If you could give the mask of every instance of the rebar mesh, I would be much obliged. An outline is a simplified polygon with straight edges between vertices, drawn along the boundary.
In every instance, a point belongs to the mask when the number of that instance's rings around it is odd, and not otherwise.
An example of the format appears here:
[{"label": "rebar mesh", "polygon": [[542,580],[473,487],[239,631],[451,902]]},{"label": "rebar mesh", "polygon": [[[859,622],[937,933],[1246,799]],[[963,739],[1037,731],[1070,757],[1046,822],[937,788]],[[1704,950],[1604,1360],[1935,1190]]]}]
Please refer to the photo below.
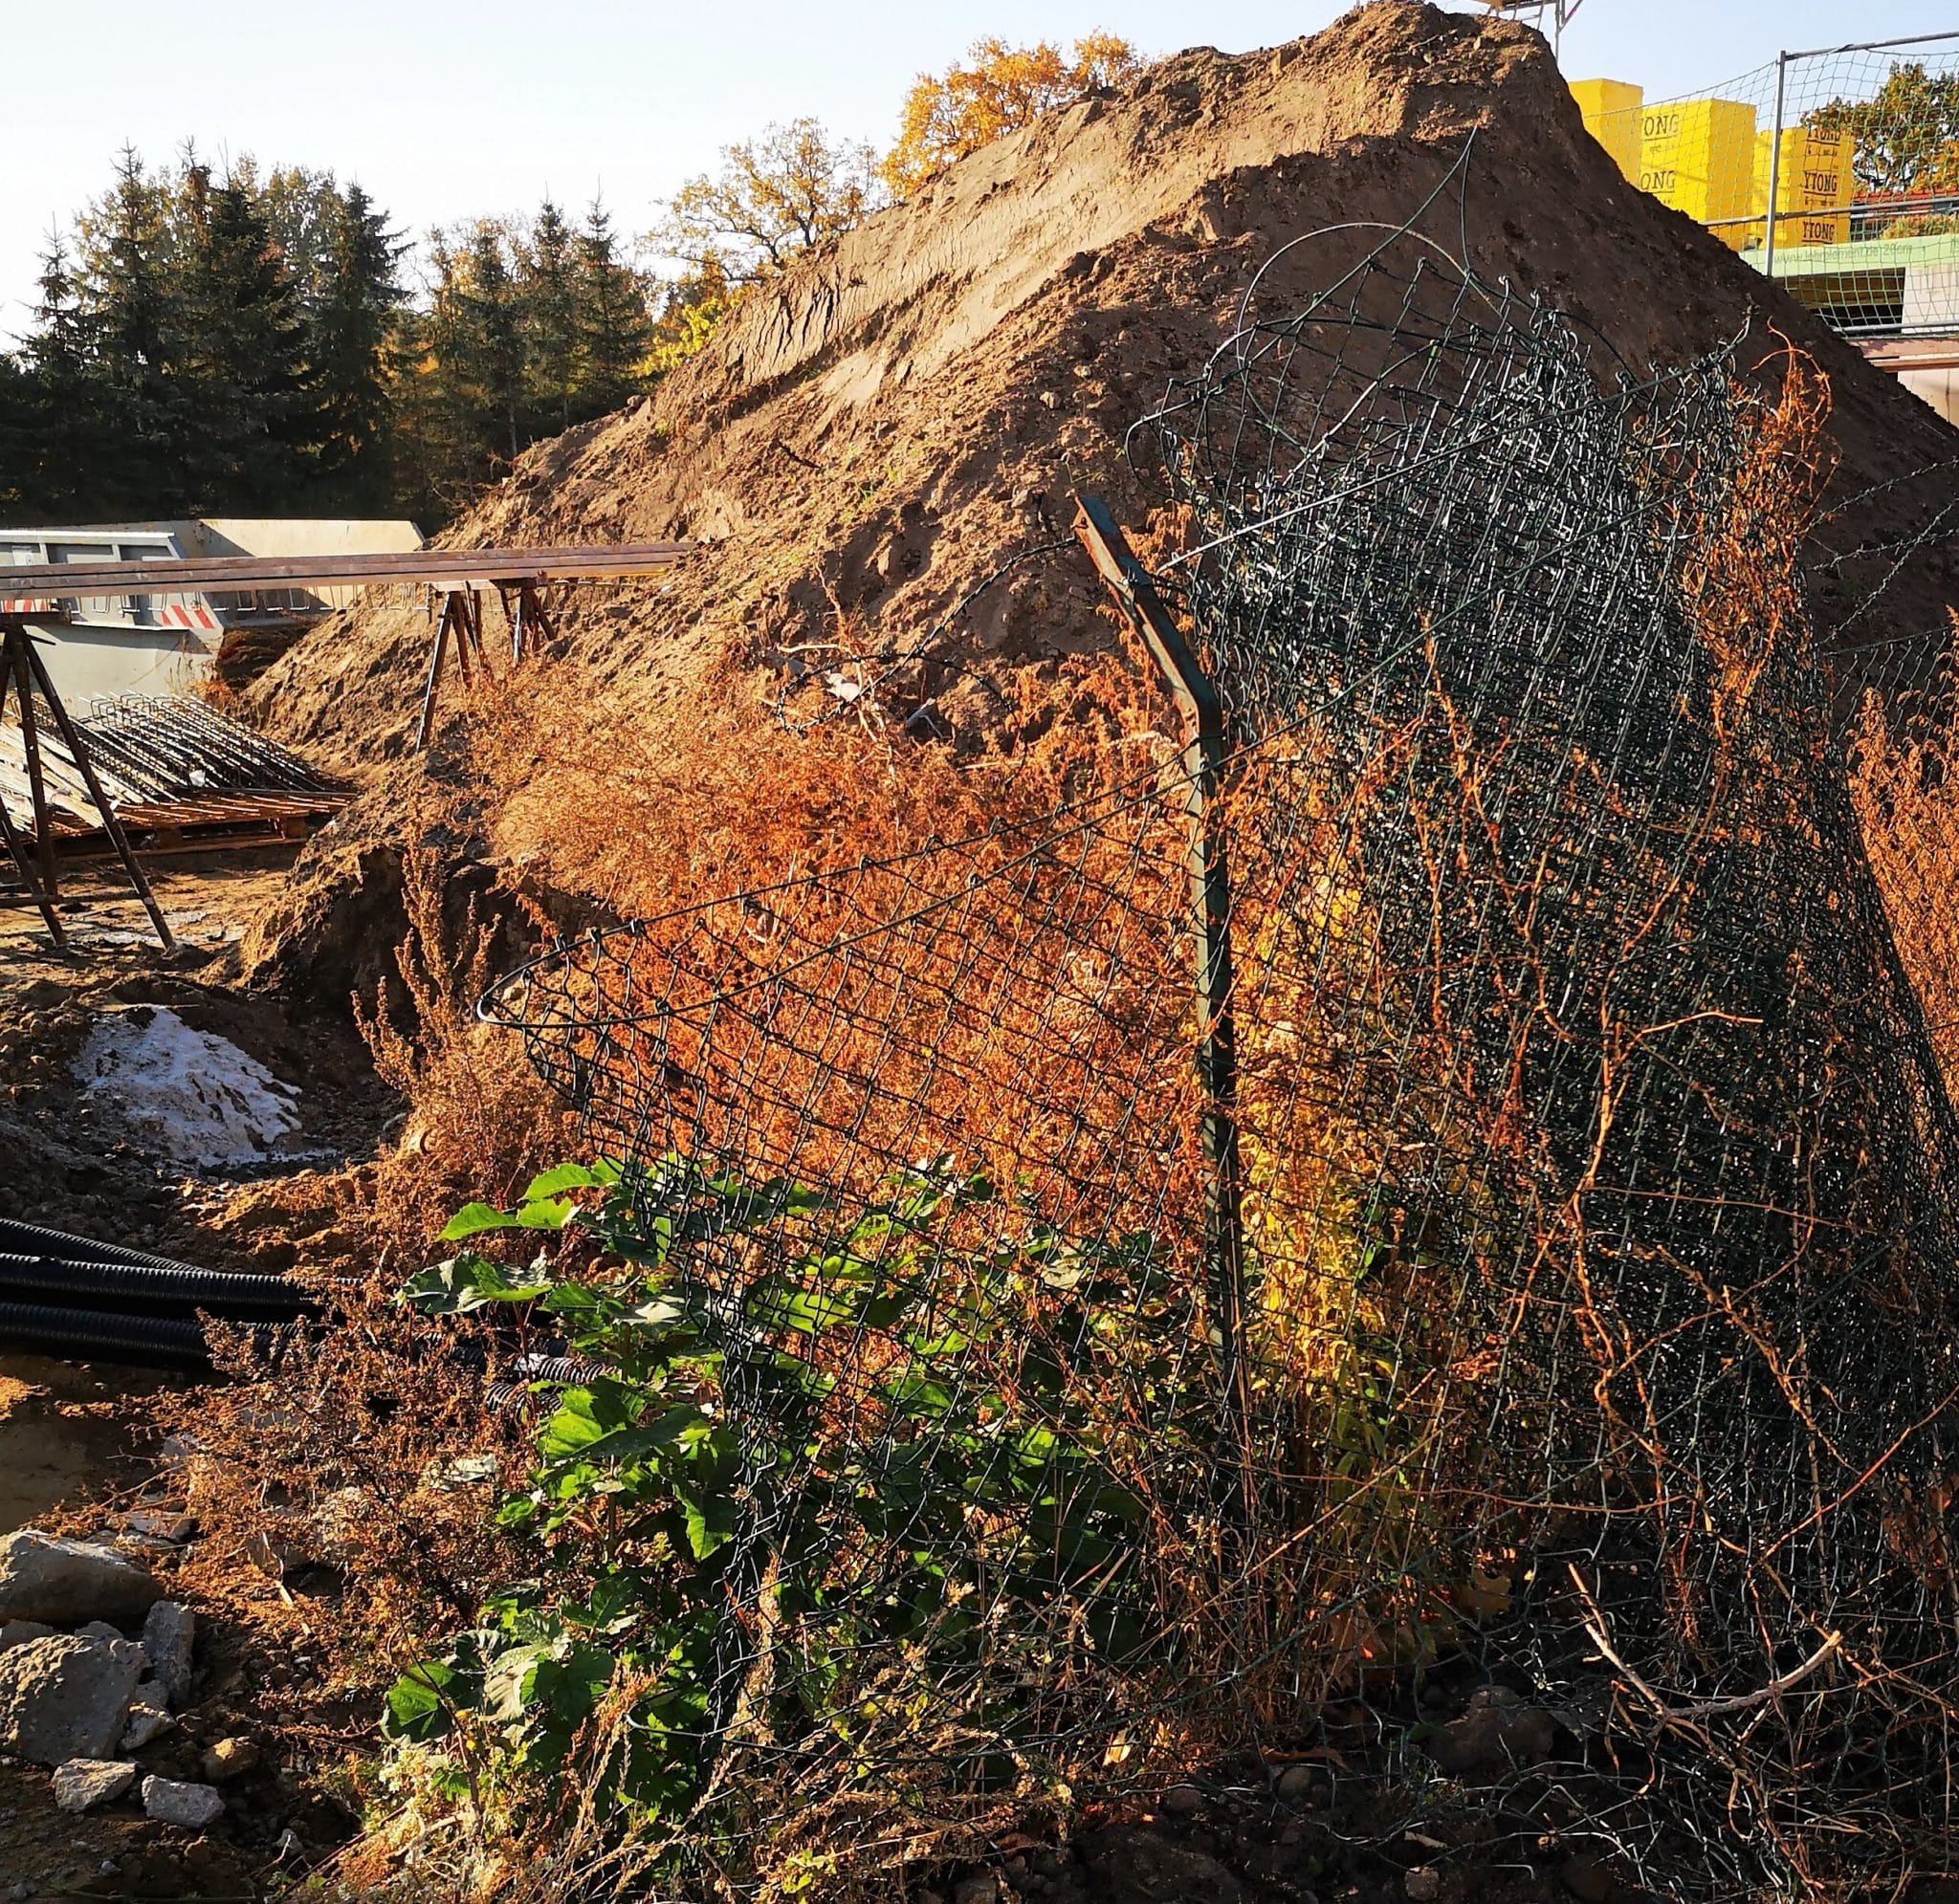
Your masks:
[{"label": "rebar mesh", "polygon": [[[1143,1774],[1184,1738],[1281,1737],[1312,1702],[1471,1648],[1525,1675],[1590,1744],[1588,1817],[1657,1892],[1720,1897],[1905,1871],[1949,1832],[1957,1128],[1865,855],[1794,562],[1820,405],[1799,363],[1766,396],[1723,354],[1657,380],[1617,379],[1565,318],[1477,282],[1405,233],[1366,254],[1308,310],[1245,322],[1200,380],[1150,423],[1186,534],[1176,595],[1228,702],[1237,747],[1213,825],[1231,843],[1244,1288],[1235,1320],[1217,1300],[1197,1078],[1187,787],[1177,768],[1112,786],[1048,821],[722,900],[575,945],[513,978],[488,1003],[638,1179],[671,1275],[714,1315],[725,1405],[748,1450],[709,1731],[733,1762],[835,1781]],[[850,1724],[798,1727],[813,1676]]]}]

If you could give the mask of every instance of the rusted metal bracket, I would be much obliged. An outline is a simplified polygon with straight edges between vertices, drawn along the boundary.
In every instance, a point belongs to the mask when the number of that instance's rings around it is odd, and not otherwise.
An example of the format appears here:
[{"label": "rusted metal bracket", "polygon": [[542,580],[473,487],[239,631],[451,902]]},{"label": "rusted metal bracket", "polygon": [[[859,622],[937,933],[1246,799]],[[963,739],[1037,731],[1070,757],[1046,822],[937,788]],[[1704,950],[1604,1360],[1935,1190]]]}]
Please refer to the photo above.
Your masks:
[{"label": "rusted metal bracket", "polygon": [[102,789],[85,741],[69,717],[21,617],[0,614],[0,709],[11,691],[20,722],[40,866],[40,878],[33,877],[11,820],[0,810],[0,831],[58,947],[67,942],[53,905],[59,892],[54,829],[39,746],[35,707],[36,690],[56,727],[135,892],[143,904],[165,953],[175,951],[175,942],[115,808]]},{"label": "rusted metal bracket", "polygon": [[1152,656],[1184,716],[1187,730],[1183,755],[1197,959],[1197,1064],[1203,1104],[1200,1135],[1206,1165],[1205,1254],[1212,1318],[1224,1393],[1243,1417],[1247,1375],[1244,1359],[1244,1263],[1241,1155],[1236,1109],[1238,1070],[1232,998],[1231,892],[1225,837],[1216,810],[1224,777],[1228,739],[1222,702],[1117,523],[1100,499],[1077,493],[1076,533],[1115,601]]}]

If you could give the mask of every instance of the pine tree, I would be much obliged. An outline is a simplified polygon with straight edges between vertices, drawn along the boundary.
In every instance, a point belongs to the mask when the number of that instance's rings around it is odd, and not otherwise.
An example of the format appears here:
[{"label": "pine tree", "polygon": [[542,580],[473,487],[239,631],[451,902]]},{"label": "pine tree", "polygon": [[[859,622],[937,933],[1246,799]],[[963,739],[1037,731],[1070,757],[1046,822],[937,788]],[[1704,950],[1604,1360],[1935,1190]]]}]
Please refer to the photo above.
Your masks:
[{"label": "pine tree", "polygon": [[83,222],[84,254],[78,291],[93,318],[104,426],[114,438],[115,457],[98,471],[101,507],[119,515],[187,514],[189,501],[181,449],[188,425],[187,407],[173,373],[164,193],[132,147],[120,155],[115,185],[94,217]]},{"label": "pine tree", "polygon": [[336,194],[323,239],[316,303],[310,315],[309,350],[314,375],[314,427],[323,506],[360,514],[384,514],[394,508],[389,357],[394,319],[405,299],[398,271],[406,248],[363,188],[354,183]]},{"label": "pine tree", "polygon": [[207,168],[192,164],[182,181],[183,238],[172,317],[177,344],[176,381],[189,402],[190,420],[182,440],[191,507],[270,514],[292,508],[310,487],[316,461],[307,325],[267,218],[247,185],[234,177],[214,187]]},{"label": "pine tree", "polygon": [[581,371],[580,290],[575,235],[555,203],[546,198],[519,252],[519,293],[527,394],[526,436],[563,429],[572,425]]},{"label": "pine tree", "polygon": [[647,387],[646,364],[653,342],[646,291],[638,274],[619,259],[609,211],[595,198],[577,246],[581,361],[575,414],[581,419],[597,417],[619,407]]}]

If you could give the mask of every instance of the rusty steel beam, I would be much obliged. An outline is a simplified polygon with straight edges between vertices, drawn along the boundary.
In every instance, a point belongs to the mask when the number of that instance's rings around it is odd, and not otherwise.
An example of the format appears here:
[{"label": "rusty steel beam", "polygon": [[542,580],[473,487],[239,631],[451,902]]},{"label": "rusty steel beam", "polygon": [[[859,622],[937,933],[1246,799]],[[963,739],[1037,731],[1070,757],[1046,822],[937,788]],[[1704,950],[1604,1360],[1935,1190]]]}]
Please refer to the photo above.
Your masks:
[{"label": "rusty steel beam", "polygon": [[684,541],[614,545],[429,551],[337,557],[175,558],[150,561],[44,564],[0,567],[0,588],[9,600],[100,599],[148,592],[218,595],[253,592],[271,585],[301,589],[404,583],[448,589],[629,578],[656,573],[679,562],[697,546]]}]

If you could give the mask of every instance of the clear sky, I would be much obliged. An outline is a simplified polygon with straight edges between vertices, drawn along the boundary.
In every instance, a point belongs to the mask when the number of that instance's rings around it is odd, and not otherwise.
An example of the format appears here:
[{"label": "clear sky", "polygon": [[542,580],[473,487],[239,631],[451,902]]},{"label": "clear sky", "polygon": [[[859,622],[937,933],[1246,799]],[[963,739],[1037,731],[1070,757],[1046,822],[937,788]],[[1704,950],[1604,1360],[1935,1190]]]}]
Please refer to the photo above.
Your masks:
[{"label": "clear sky", "polygon": [[[205,0],[175,10],[123,0],[71,7],[42,3],[2,9],[7,106],[0,154],[0,335],[23,328],[45,233],[103,188],[123,142],[159,161],[190,138],[209,158],[244,152],[358,178],[404,229],[533,207],[543,192],[580,206],[601,187],[626,231],[645,230],[662,195],[715,162],[718,147],[776,120],[813,114],[838,132],[888,144],[904,91],[919,70],[943,68],[981,33],[1064,39],[1102,26],[1157,55],[1199,43],[1244,51],[1315,31],[1346,10],[1341,0],[942,0],[924,6],[877,0]],[[1568,74],[1631,79],[1661,98],[1703,88],[1794,49],[1959,29],[1959,0],[1586,0],[1564,40]]]}]

